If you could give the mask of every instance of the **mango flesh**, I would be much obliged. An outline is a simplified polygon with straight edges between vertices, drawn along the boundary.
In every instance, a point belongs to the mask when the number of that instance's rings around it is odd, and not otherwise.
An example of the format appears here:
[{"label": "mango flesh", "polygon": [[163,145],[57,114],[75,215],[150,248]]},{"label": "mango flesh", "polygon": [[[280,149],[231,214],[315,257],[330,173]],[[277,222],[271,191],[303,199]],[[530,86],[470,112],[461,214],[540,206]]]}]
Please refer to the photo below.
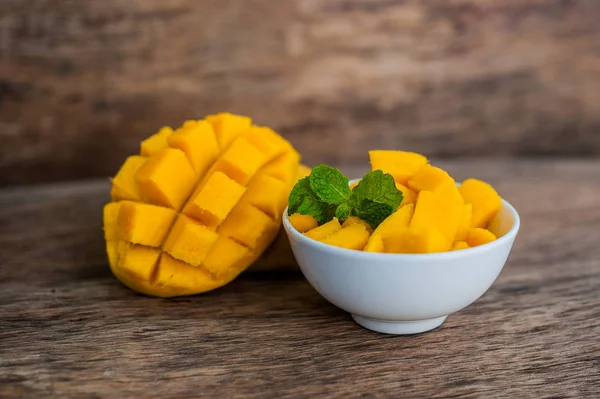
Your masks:
[{"label": "mango flesh", "polygon": [[177,129],[164,128],[141,143],[140,150],[143,155],[135,155],[128,158],[112,181],[111,196],[113,200],[104,207],[104,228],[107,252],[111,269],[117,278],[132,289],[150,295],[164,297],[196,294],[212,290],[228,283],[252,264],[273,240],[278,233],[289,193],[299,175],[310,173],[308,167],[299,168],[300,157],[291,144],[271,129],[253,126],[249,117],[224,113],[208,116],[205,120],[187,121]]},{"label": "mango flesh", "polygon": [[295,229],[301,233],[304,233],[317,227],[319,222],[313,217],[309,215],[304,215],[297,213],[293,213],[289,218],[290,223]]},{"label": "mango flesh", "polygon": [[427,163],[427,158],[420,154],[412,152],[384,150],[371,150],[369,154],[372,170],[381,170],[385,173],[391,174],[394,178],[396,182],[406,185],[409,179],[416,174],[420,167]]},{"label": "mango flesh", "polygon": [[475,179],[466,179],[459,188],[460,193],[464,199],[465,203],[473,205],[472,214],[471,227],[485,227],[499,211],[502,205],[501,198],[491,185],[485,182]]},{"label": "mango flesh", "polygon": [[472,247],[483,245],[491,242],[497,239],[497,238],[493,233],[488,230],[480,228],[476,228],[469,230],[466,240],[467,244]]},{"label": "mango flesh", "polygon": [[343,248],[357,250],[362,250],[365,246],[369,238],[369,232],[363,223],[354,223],[344,227],[322,240],[323,243]]},{"label": "mango flesh", "polygon": [[308,237],[318,241],[321,241],[340,230],[342,228],[340,223],[338,219],[334,217],[331,221],[328,222],[305,233],[304,234]]}]

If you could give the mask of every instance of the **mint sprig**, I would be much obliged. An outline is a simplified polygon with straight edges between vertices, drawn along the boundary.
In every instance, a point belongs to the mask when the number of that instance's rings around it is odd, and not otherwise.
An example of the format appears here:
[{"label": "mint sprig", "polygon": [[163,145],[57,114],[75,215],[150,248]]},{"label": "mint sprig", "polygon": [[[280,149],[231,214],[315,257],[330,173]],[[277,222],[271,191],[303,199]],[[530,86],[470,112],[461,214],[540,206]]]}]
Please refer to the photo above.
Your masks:
[{"label": "mint sprig", "polygon": [[380,223],[397,209],[402,201],[404,195],[396,187],[393,177],[378,170],[367,173],[353,190],[348,187],[349,179],[337,169],[324,165],[319,165],[314,168],[309,176],[299,180],[291,191],[288,202],[288,216],[297,213],[313,216],[320,224],[326,223],[336,217],[341,220],[345,220],[350,216],[356,216],[367,222],[372,228],[376,228]]}]

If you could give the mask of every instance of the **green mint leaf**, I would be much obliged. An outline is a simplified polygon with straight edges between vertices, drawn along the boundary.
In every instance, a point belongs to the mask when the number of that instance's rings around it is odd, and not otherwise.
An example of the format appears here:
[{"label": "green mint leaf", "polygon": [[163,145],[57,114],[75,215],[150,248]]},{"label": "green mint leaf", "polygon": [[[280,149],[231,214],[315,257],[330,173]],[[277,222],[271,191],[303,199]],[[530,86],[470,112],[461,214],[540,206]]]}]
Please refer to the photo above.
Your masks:
[{"label": "green mint leaf", "polygon": [[335,216],[341,221],[343,221],[347,219],[351,214],[352,209],[348,202],[347,204],[347,202],[341,204],[336,208],[335,212]]},{"label": "green mint leaf", "polygon": [[310,186],[315,195],[322,201],[332,205],[339,205],[349,200],[352,193],[348,185],[349,179],[342,174],[338,169],[323,165],[319,165],[313,168],[309,177]]},{"label": "green mint leaf", "polygon": [[380,223],[392,214],[396,209],[387,204],[375,202],[369,199],[363,199],[353,211],[359,218],[366,222],[374,229],[378,227]]},{"label": "green mint leaf", "polygon": [[299,180],[293,188],[288,199],[288,217],[295,213],[312,216],[321,224],[322,224],[332,219],[335,212],[335,207],[325,203],[318,198],[311,189],[308,177]]},{"label": "green mint leaf", "polygon": [[364,176],[356,187],[352,191],[352,196],[355,202],[360,205],[366,199],[376,203],[385,204],[396,210],[400,205],[403,199],[403,193],[396,188],[394,178],[389,174],[385,174],[380,170],[376,170],[368,173]]}]

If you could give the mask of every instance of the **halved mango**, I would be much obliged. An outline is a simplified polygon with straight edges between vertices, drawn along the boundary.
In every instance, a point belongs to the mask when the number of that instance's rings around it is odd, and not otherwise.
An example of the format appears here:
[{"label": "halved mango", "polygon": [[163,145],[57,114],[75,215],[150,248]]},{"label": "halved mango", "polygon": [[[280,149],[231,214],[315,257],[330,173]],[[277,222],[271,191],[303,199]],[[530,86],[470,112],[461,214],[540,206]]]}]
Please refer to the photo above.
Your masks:
[{"label": "halved mango", "polygon": [[112,180],[111,190],[110,194],[113,201],[124,200],[141,200],[142,197],[138,186],[135,180],[135,176],[139,169],[144,165],[148,158],[140,156],[130,156],[125,161],[116,175]]},{"label": "halved mango", "polygon": [[172,128],[167,126],[160,129],[158,132],[141,142],[140,147],[140,155],[147,157],[149,157],[163,149],[168,148],[168,138],[173,132]]},{"label": "halved mango", "polygon": [[128,201],[120,202],[119,212],[117,220],[117,227],[121,240],[135,244],[140,244],[152,247],[159,247],[171,227],[176,215],[174,210],[167,208],[150,204]]},{"label": "halved mango", "polygon": [[214,243],[219,239],[219,235],[210,228],[183,215],[179,215],[163,246],[163,250],[175,258],[193,266],[199,266],[205,259]]},{"label": "halved mango", "polygon": [[251,126],[252,122],[251,118],[244,116],[224,112],[219,114],[207,115],[205,118],[208,122],[212,124],[214,129],[217,140],[221,151],[225,151],[234,140],[248,130]]},{"label": "halved mango", "polygon": [[168,137],[168,145],[172,148],[178,149],[184,152],[196,174],[200,176],[204,174],[217,158],[219,154],[219,148],[212,125],[205,121],[202,120],[198,121],[189,121],[179,128]]},{"label": "halved mango", "polygon": [[246,186],[251,178],[266,161],[266,156],[258,149],[251,144],[243,137],[238,137],[231,145],[216,163],[214,170],[221,171],[241,185]]}]

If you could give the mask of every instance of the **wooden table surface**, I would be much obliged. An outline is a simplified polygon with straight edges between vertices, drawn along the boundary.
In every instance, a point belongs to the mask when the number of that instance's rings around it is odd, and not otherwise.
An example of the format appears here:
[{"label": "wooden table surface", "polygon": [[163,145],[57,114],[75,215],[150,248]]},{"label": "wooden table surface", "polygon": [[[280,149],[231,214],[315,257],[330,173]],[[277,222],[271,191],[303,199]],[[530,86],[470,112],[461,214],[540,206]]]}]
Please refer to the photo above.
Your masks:
[{"label": "wooden table surface", "polygon": [[370,332],[353,323],[349,315],[324,301],[297,272],[248,273],[224,288],[205,295],[170,300],[145,297],[125,288],[111,275],[105,259],[101,229],[101,208],[107,197],[108,181],[94,181],[0,190],[0,397],[152,398],[185,397],[311,398],[316,397],[600,397],[600,161],[451,161],[444,164],[457,178],[476,176],[489,180],[521,212],[522,228],[505,269],[490,290],[474,304],[452,316],[437,330],[414,336],[391,336]]}]

